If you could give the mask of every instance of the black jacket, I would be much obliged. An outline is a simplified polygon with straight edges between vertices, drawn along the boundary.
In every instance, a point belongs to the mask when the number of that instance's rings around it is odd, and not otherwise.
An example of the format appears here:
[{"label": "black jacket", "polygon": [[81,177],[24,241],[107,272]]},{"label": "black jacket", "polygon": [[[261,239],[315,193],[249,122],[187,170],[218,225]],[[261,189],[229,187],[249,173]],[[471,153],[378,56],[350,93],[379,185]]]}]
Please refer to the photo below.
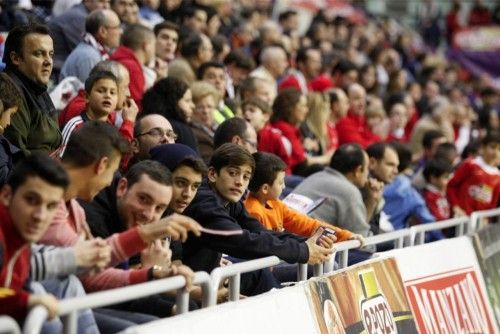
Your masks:
[{"label": "black jacket", "polygon": [[182,262],[195,271],[203,270],[209,272],[219,266],[221,253],[244,259],[254,259],[274,255],[290,263],[306,263],[309,257],[308,247],[305,243],[306,238],[287,233],[272,232],[267,230],[255,219],[248,214],[242,202],[224,204],[220,197],[215,193],[205,181],[199,189],[194,199],[183,214],[191,217],[207,228],[225,230],[243,230],[243,234],[234,236],[216,236],[203,233],[200,238],[190,237],[183,246],[183,253]]},{"label": "black jacket", "polygon": [[23,155],[21,151],[16,147],[9,142],[4,136],[0,135],[0,186],[5,184],[9,176],[13,166]]}]

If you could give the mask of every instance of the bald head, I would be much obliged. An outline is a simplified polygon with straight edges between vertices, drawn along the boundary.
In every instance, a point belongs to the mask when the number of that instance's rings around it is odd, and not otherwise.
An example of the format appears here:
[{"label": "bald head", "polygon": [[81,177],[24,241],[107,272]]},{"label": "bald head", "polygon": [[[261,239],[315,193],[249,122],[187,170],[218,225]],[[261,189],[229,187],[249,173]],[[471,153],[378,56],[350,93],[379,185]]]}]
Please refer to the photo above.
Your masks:
[{"label": "bald head", "polygon": [[350,85],[348,89],[349,105],[351,112],[356,115],[363,116],[365,112],[366,104],[366,92],[364,88],[359,84],[355,83]]},{"label": "bald head", "polygon": [[274,77],[276,79],[283,74],[287,67],[288,66],[287,61],[287,56],[283,48],[276,46],[270,46],[265,48],[262,52],[260,57],[261,65],[267,69]]}]

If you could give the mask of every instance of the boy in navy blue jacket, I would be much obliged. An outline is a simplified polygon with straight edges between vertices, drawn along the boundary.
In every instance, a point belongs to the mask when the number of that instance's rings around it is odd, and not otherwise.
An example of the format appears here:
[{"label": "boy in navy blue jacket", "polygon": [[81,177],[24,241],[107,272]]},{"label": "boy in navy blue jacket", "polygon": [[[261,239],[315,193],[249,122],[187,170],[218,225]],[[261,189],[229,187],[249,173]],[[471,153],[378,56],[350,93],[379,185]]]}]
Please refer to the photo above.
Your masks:
[{"label": "boy in navy blue jacket", "polygon": [[[242,234],[229,236],[210,235],[203,232],[201,238],[196,239],[190,238],[183,247],[183,262],[195,271],[202,270],[209,272],[219,266],[222,253],[242,259],[253,259],[274,255],[289,263],[305,263],[314,264],[326,261],[331,255],[335,237],[321,236],[321,230],[308,239],[288,233],[266,231],[259,222],[248,214],[241,199],[245,193],[255,167],[255,163],[251,154],[238,145],[229,143],[221,146],[215,151],[210,162],[208,172],[208,178],[200,187],[194,199],[183,213],[193,218],[207,228],[230,231],[235,230],[242,230]],[[320,237],[320,245],[315,244]]]}]

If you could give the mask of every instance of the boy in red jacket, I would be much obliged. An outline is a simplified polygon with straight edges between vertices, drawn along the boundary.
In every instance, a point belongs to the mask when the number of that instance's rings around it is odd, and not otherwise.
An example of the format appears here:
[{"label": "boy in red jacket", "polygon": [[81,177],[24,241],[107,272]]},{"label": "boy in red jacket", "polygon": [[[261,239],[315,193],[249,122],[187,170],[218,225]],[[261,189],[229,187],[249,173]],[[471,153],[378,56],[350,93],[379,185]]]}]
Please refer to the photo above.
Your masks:
[{"label": "boy in red jacket", "polygon": [[470,158],[466,160],[458,167],[448,185],[448,199],[455,214],[464,212],[468,215],[475,211],[496,208],[498,205],[500,197],[500,172],[498,168],[500,164],[500,134],[497,132],[491,132],[482,140],[480,149],[479,156],[475,158]]},{"label": "boy in red jacket", "polygon": [[425,166],[423,173],[426,183],[425,187],[423,191],[423,196],[426,202],[428,208],[437,221],[445,220],[451,218],[450,206],[446,196],[446,192],[452,169],[450,165],[445,160],[429,160]]},{"label": "boy in red jacket", "polygon": [[30,308],[36,305],[44,305],[48,310],[50,319],[56,316],[58,303],[56,298],[52,295],[34,295],[23,288],[29,276],[31,248],[30,244],[37,241],[43,236],[51,221],[69,183],[68,175],[60,165],[46,155],[40,154],[32,154],[16,166],[11,175],[8,182],[0,191],[0,314],[10,315],[21,323]]}]

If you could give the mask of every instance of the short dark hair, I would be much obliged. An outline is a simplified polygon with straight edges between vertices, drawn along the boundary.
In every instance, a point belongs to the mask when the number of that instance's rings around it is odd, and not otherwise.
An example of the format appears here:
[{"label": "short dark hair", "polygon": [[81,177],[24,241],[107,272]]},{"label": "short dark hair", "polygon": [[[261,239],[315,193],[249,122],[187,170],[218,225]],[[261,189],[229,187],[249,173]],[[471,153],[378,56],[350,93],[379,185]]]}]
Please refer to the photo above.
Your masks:
[{"label": "short dark hair", "polygon": [[338,73],[342,74],[342,75],[354,70],[357,71],[358,69],[355,64],[347,60],[343,59],[341,60],[340,60],[334,68],[333,71],[333,73]]},{"label": "short dark hair", "polygon": [[281,120],[290,121],[291,115],[296,106],[300,100],[302,93],[295,88],[287,88],[280,91],[273,103],[272,107],[273,113],[271,117],[271,122]]},{"label": "short dark hair", "polygon": [[289,18],[298,14],[297,11],[296,11],[292,9],[289,9],[279,14],[278,21],[280,22],[289,19]]},{"label": "short dark hair", "polygon": [[170,186],[172,185],[172,175],[170,170],[158,161],[148,160],[143,160],[133,165],[127,172],[125,176],[127,180],[127,184],[128,188],[129,188],[140,180],[143,175],[146,175],[152,180],[163,185]]},{"label": "short dark hair", "polygon": [[0,72],[0,101],[2,102],[4,110],[6,110],[16,106],[20,107],[22,102],[22,97],[21,92],[16,84],[10,77],[10,76],[3,72]]},{"label": "short dark hair", "polygon": [[62,157],[62,162],[78,167],[83,167],[88,166],[104,157],[110,157],[116,150],[121,156],[130,153],[130,144],[118,131],[115,127],[105,122],[97,121],[90,121],[85,123],[82,127],[73,131],[69,139]]},{"label": "short dark hair", "polygon": [[274,154],[265,152],[257,152],[252,154],[255,161],[255,170],[251,180],[248,187],[251,192],[257,193],[264,184],[272,185],[276,179],[279,172],[284,172],[286,169],[286,165],[281,158]]},{"label": "short dark hair", "polygon": [[205,163],[201,158],[192,156],[189,156],[180,161],[175,169],[184,166],[191,168],[196,172],[202,175],[203,176],[205,176],[207,172],[207,168]]},{"label": "short dark hair", "polygon": [[179,26],[176,24],[172,22],[168,21],[164,21],[164,22],[159,23],[154,26],[154,32],[155,36],[157,36],[161,30],[170,30],[175,31],[179,36]]},{"label": "short dark hair", "polygon": [[146,41],[148,37],[155,38],[153,31],[151,29],[140,24],[129,24],[126,28],[121,38],[121,44],[124,46],[129,48],[133,50],[137,50],[141,48],[142,43]]},{"label": "short dark hair", "polygon": [[202,80],[205,73],[209,68],[218,68],[223,70],[225,69],[225,65],[222,63],[218,61],[209,61],[204,63],[203,63],[198,67],[197,72],[197,78],[198,80]]},{"label": "short dark hair", "polygon": [[247,150],[240,146],[232,143],[225,143],[215,150],[212,156],[210,161],[209,166],[214,168],[218,174],[222,168],[232,166],[237,167],[245,165],[251,166],[252,172],[255,170],[255,162],[253,157]]},{"label": "short dark hair", "polygon": [[430,182],[430,180],[431,176],[438,177],[440,177],[445,174],[449,174],[452,172],[452,168],[450,164],[446,161],[442,159],[430,159],[426,164],[423,170],[423,175],[426,182]]},{"label": "short dark hair", "polygon": [[437,130],[430,130],[426,132],[425,132],[423,137],[422,142],[423,147],[428,149],[432,147],[432,144],[434,140],[442,137],[445,137],[443,133],[441,131]]},{"label": "short dark hair", "polygon": [[254,106],[262,110],[263,114],[265,114],[270,115],[272,112],[271,108],[267,103],[260,99],[256,97],[252,97],[242,102],[241,107],[243,109],[250,105],[250,106]]},{"label": "short dark hair", "polygon": [[226,66],[230,64],[234,64],[236,67],[244,69],[248,71],[252,71],[255,67],[255,62],[249,55],[245,54],[242,50],[238,49],[234,49],[236,50],[231,50],[228,55],[224,58],[224,63]]},{"label": "short dark hair", "polygon": [[22,51],[24,44],[24,40],[27,35],[31,34],[35,34],[50,35],[50,31],[48,26],[36,23],[37,22],[29,22],[31,23],[16,26],[11,30],[9,32],[6,39],[4,48],[3,61],[6,65],[8,67],[14,66],[11,59],[11,53],[14,52],[18,55],[22,57]]},{"label": "short dark hair", "polygon": [[69,177],[60,163],[47,155],[47,154],[35,152],[20,161],[13,169],[8,179],[7,183],[11,188],[13,193],[31,177],[38,177],[50,184],[64,189],[65,191],[69,184]]},{"label": "short dark hair", "polygon": [[105,26],[106,25],[106,21],[105,10],[101,9],[97,9],[88,14],[88,15],[85,21],[85,31],[90,34],[95,35],[98,31],[101,26]]},{"label": "short dark hair", "polygon": [[240,84],[238,88],[240,97],[243,101],[249,93],[253,93],[256,91],[257,87],[257,82],[258,78],[254,77],[247,77],[247,78],[243,80]]},{"label": "short dark hair", "polygon": [[235,135],[241,137],[239,138],[244,138],[247,130],[247,121],[242,118],[238,117],[234,117],[224,121],[224,122],[219,125],[215,131],[213,140],[214,142],[214,148],[217,148],[226,143],[230,143]]},{"label": "short dark hair", "polygon": [[500,131],[496,131],[492,130],[493,131],[489,131],[485,137],[481,140],[481,146],[485,146],[490,144],[491,143],[500,143]]},{"label": "short dark hair", "polygon": [[408,146],[399,142],[394,141],[390,143],[390,147],[392,147],[396,152],[398,156],[399,160],[398,171],[399,173],[405,170],[411,165],[412,161],[412,153]]},{"label": "short dark hair", "polygon": [[381,160],[384,158],[386,150],[389,149],[393,149],[397,154],[397,150],[388,143],[382,142],[377,142],[373,144],[372,144],[366,148],[366,151],[369,157],[369,158],[373,158],[377,160]]},{"label": "short dark hair", "polygon": [[446,142],[438,145],[434,156],[439,159],[443,158],[446,160],[449,155],[453,154],[458,154],[458,151],[454,143]]},{"label": "short dark hair", "polygon": [[190,34],[182,41],[181,49],[180,52],[182,56],[186,58],[190,58],[197,55],[200,48],[202,46],[203,40],[200,34],[194,32]]},{"label": "short dark hair", "polygon": [[303,47],[298,49],[296,56],[296,63],[298,64],[299,62],[304,63],[307,61],[308,56],[308,52],[311,50],[315,50],[319,51],[320,50],[314,47]]},{"label": "short dark hair", "polygon": [[114,81],[118,88],[118,80],[117,78],[112,72],[108,71],[97,71],[92,73],[91,73],[87,79],[85,81],[85,93],[90,94],[93,87],[99,80],[108,79]]},{"label": "short dark hair", "polygon": [[142,100],[143,115],[152,114],[159,114],[170,120],[172,119],[182,121],[186,120],[185,119],[184,113],[179,109],[178,102],[184,95],[189,88],[188,84],[184,81],[174,77],[167,77],[160,80],[144,93]]},{"label": "short dark hair", "polygon": [[358,144],[344,144],[339,147],[335,152],[331,159],[330,163],[330,167],[336,170],[345,175],[346,174],[353,171],[360,166],[365,166],[366,163],[365,158],[365,153],[362,147]]}]

